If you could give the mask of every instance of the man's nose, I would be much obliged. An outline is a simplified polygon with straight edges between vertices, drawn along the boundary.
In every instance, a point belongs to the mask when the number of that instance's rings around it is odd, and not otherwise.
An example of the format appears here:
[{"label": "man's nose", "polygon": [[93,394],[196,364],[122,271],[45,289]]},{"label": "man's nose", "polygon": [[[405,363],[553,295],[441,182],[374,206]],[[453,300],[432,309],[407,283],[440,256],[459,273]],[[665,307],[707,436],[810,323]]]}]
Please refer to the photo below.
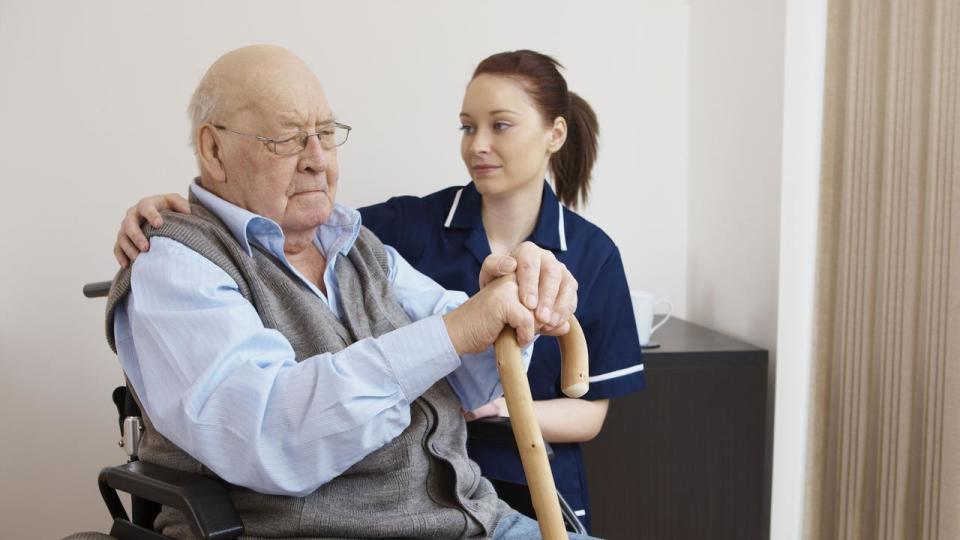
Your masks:
[{"label": "man's nose", "polygon": [[299,163],[299,168],[301,172],[316,174],[322,173],[327,169],[330,157],[327,152],[322,146],[317,135],[308,136],[305,147],[301,153]]}]

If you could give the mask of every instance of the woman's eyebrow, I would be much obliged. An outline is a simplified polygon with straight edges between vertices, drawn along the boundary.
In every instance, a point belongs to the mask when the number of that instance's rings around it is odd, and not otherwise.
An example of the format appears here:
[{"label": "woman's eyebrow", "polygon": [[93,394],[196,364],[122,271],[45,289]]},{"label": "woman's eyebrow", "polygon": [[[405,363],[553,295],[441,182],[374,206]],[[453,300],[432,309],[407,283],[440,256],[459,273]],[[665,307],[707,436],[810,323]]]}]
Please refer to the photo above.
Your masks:
[{"label": "woman's eyebrow", "polygon": [[[520,113],[516,111],[509,109],[495,109],[497,110],[492,110],[487,113],[490,115],[505,113],[519,115]],[[459,116],[464,117],[472,118],[471,115],[465,112],[461,112]]]}]

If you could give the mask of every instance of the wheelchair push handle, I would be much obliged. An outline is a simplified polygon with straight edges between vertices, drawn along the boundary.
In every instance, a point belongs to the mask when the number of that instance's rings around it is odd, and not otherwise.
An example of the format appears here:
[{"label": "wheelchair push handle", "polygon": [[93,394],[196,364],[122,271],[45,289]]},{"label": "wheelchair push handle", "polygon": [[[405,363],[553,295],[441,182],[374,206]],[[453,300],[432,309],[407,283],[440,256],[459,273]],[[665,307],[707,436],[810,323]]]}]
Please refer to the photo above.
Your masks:
[{"label": "wheelchair push handle", "polygon": [[[553,477],[547,457],[543,437],[534,413],[532,395],[523,365],[515,331],[507,326],[497,339],[495,345],[495,355],[513,430],[543,540],[569,539],[565,529]],[[571,397],[580,397],[588,391],[588,356],[582,328],[572,316],[569,321],[571,326],[570,332],[558,338],[562,357],[561,386],[564,393]]]}]

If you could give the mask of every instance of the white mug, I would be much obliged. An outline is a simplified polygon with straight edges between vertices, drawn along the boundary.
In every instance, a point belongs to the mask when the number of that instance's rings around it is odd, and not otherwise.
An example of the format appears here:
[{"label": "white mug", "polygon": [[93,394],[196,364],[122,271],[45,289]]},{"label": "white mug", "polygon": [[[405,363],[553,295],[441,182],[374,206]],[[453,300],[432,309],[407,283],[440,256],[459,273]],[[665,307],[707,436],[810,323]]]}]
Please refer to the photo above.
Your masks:
[{"label": "white mug", "polygon": [[[640,346],[645,346],[649,344],[652,334],[665,323],[670,319],[672,312],[672,304],[669,300],[663,299],[658,299],[654,293],[643,291],[633,291],[631,294],[632,301],[638,333]],[[665,304],[667,308],[664,318],[654,326],[653,323],[655,308],[661,304]]]}]

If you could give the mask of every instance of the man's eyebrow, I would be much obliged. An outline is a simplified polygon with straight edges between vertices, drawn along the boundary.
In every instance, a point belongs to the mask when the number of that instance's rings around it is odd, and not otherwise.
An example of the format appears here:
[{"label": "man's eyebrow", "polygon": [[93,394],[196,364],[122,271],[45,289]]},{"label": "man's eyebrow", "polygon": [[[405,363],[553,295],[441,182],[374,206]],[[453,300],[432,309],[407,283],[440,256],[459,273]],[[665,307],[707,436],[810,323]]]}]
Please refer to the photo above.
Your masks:
[{"label": "man's eyebrow", "polygon": [[[305,122],[305,117],[299,115],[287,114],[281,114],[279,118],[280,126],[285,129],[288,128],[301,129]],[[332,116],[328,116],[318,121],[316,125],[327,125],[335,123],[335,118]]]}]

